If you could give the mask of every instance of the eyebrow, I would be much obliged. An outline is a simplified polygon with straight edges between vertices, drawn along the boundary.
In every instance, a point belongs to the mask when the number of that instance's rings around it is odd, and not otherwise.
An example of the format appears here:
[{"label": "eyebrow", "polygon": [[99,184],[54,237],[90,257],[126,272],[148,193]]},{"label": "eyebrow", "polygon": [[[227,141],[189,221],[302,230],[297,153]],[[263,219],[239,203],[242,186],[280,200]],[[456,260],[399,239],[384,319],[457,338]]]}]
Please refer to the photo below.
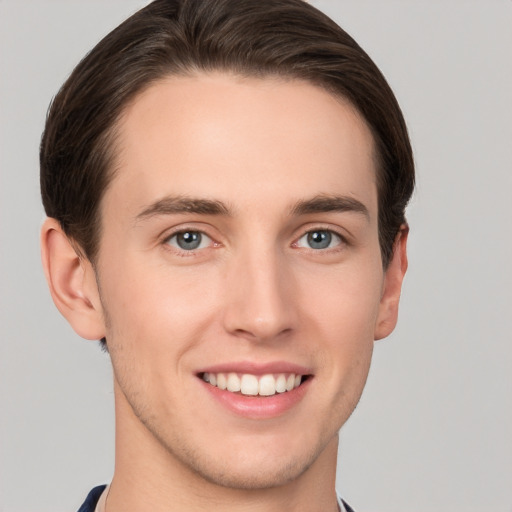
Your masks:
[{"label": "eyebrow", "polygon": [[136,217],[136,221],[147,219],[154,216],[189,213],[205,215],[220,215],[231,216],[231,211],[225,204],[220,201],[207,199],[192,198],[183,196],[168,196],[153,203],[142,210]]},{"label": "eyebrow", "polygon": [[[202,198],[194,198],[183,196],[168,196],[151,204],[143,209],[135,218],[136,221],[145,220],[152,217],[162,215],[182,214],[189,213],[203,215],[216,215],[233,216],[229,207],[221,201]],[[291,210],[291,215],[298,216],[316,213],[333,212],[353,212],[362,214],[369,220],[369,212],[366,206],[361,202],[353,198],[347,196],[327,195],[322,194],[306,200],[301,200],[295,203]]]},{"label": "eyebrow", "polygon": [[361,214],[368,219],[370,218],[369,211],[367,207],[363,203],[356,199],[347,196],[327,195],[322,194],[307,200],[298,201],[292,208],[292,215],[303,215],[315,213],[334,212],[352,212]]}]

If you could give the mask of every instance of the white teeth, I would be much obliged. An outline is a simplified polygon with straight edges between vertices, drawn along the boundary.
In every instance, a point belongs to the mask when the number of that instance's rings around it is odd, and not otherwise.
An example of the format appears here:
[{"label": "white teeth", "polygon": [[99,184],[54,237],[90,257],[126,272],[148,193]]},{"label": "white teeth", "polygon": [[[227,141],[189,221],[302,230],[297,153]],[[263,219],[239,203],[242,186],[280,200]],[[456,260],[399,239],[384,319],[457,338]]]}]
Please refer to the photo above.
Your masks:
[{"label": "white teeth", "polygon": [[239,377],[239,374],[233,372],[228,374],[222,373],[215,374],[205,372],[202,376],[203,380],[222,390],[227,390],[231,392],[241,392],[241,394],[251,396],[270,396],[292,390],[300,385],[302,381],[302,376],[293,374],[279,374],[276,376],[272,374],[267,374],[259,377],[252,374],[244,374]]},{"label": "white teeth", "polygon": [[276,394],[276,383],[275,379],[273,375],[265,375],[260,378],[259,385],[259,394],[262,396],[270,396]]},{"label": "white teeth", "polygon": [[241,379],[241,393],[245,395],[257,395],[259,390],[258,385],[258,380],[256,376],[248,374],[244,374]]},{"label": "white teeth", "polygon": [[241,383],[240,379],[236,373],[229,373],[227,379],[227,390],[233,392],[237,392],[241,390]]},{"label": "white teeth", "polygon": [[276,392],[281,393],[285,392],[286,390],[286,378],[284,374],[280,374],[276,380],[275,388]]},{"label": "white teeth", "polygon": [[225,390],[227,387],[227,382],[226,375],[222,373],[218,373],[220,374],[217,374],[217,387],[222,390]]}]

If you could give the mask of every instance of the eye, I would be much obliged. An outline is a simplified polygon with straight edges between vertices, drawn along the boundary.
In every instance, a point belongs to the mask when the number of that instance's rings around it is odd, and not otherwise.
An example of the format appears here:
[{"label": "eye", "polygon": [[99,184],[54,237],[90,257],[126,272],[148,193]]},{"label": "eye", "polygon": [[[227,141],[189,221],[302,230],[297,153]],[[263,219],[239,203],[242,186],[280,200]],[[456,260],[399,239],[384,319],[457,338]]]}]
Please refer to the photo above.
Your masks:
[{"label": "eye", "polygon": [[178,249],[186,251],[191,251],[208,247],[212,242],[211,238],[199,231],[191,231],[183,231],[176,233],[167,239],[166,243]]},{"label": "eye", "polygon": [[344,242],[341,236],[330,230],[319,229],[308,232],[299,239],[296,244],[299,247],[304,247],[317,250],[327,249],[338,246]]}]

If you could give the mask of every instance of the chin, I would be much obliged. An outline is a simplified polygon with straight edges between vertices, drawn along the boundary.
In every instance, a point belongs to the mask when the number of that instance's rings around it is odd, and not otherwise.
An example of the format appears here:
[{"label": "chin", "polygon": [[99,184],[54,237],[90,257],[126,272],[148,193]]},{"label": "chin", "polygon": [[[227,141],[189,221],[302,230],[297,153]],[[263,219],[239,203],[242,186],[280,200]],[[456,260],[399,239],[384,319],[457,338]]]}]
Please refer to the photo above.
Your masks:
[{"label": "chin", "polygon": [[307,456],[303,454],[295,454],[287,460],[270,455],[264,460],[260,457],[253,461],[249,454],[237,455],[232,460],[214,461],[200,460],[193,457],[187,459],[186,464],[190,470],[206,481],[217,486],[238,490],[258,490],[275,488],[284,486],[296,480],[309,469],[317,457],[315,453]]},{"label": "chin", "polygon": [[228,435],[211,450],[212,446],[192,446],[184,440],[172,439],[168,443],[160,437],[160,442],[171,457],[181,465],[182,469],[204,482],[230,489],[244,491],[278,488],[298,480],[315,465],[321,466],[328,460],[337,455],[337,431],[330,435],[325,432],[319,436],[291,436],[294,440],[279,439],[257,435],[245,437],[244,442],[240,439],[230,441]]}]

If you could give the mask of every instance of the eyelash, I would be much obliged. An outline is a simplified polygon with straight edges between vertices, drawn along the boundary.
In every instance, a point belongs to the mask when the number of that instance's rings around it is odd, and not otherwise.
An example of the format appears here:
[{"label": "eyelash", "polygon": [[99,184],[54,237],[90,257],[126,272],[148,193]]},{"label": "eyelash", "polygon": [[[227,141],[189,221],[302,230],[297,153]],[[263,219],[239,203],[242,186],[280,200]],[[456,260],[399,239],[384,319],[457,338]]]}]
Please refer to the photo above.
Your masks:
[{"label": "eyelash", "polygon": [[[175,254],[182,257],[192,257],[197,255],[198,251],[205,249],[219,247],[222,245],[216,241],[204,231],[196,228],[186,229],[182,228],[167,235],[162,241],[162,245]],[[349,245],[347,238],[338,231],[329,227],[319,226],[312,229],[309,229],[299,236],[291,245],[292,247],[305,249],[314,253],[328,252],[330,253],[339,251]],[[319,232],[329,233],[339,239],[339,243],[332,247],[317,249],[310,247],[301,247],[298,245],[300,240],[307,236]],[[175,237],[187,233],[197,233],[203,237],[207,237],[210,241],[207,247],[199,247],[195,249],[187,250],[175,246],[171,246],[169,242]]]}]

